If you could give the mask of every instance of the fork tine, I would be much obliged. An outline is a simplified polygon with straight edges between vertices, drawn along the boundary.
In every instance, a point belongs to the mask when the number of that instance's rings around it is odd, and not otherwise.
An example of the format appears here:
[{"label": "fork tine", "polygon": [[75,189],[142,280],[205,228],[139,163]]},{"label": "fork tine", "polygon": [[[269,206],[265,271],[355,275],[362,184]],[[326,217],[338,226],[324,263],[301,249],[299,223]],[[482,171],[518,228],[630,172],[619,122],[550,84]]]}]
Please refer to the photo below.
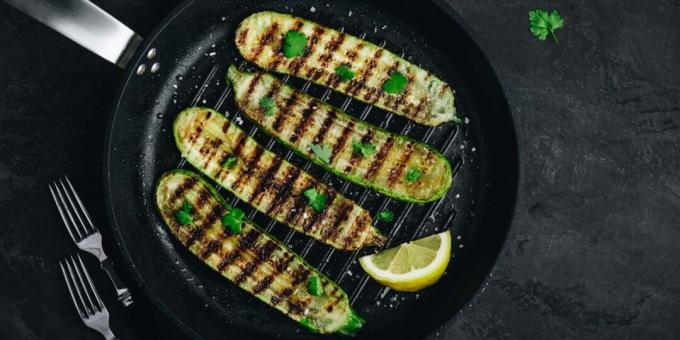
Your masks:
[{"label": "fork tine", "polygon": [[74,305],[81,318],[85,318],[88,316],[87,315],[83,310],[77,301],[73,291],[74,288],[72,288],[72,283],[68,276],[63,264],[60,260],[59,265],[60,267],[66,284]]},{"label": "fork tine", "polygon": [[[65,214],[59,199],[57,197],[53,188],[51,184],[48,186],[56,206],[68,233],[71,237],[74,242],[77,242],[77,238],[75,236],[67,218]],[[76,228],[76,232],[78,235],[78,239],[82,238],[80,234]]]},{"label": "fork tine", "polygon": [[76,280],[71,263],[69,262],[68,258],[63,261],[66,263],[66,267],[69,274],[70,281],[73,287],[76,292],[76,294],[79,298],[79,300],[84,308],[85,315],[86,317],[90,315],[94,314],[94,309],[86,303],[83,297],[83,293],[81,291],[83,288]]},{"label": "fork tine", "polygon": [[88,290],[88,285],[83,278],[81,271],[86,271],[86,269],[77,264],[75,259],[72,255],[69,258],[78,278],[78,281],[82,290],[83,290],[90,304],[93,308],[93,312],[96,312],[100,310],[97,300],[92,298],[91,293],[89,288]]},{"label": "fork tine", "polygon": [[80,265],[85,276],[89,286],[97,302],[98,306],[97,306],[99,310],[103,310],[105,308],[103,303],[95,287],[83,262],[81,257],[77,253],[77,257],[79,261]]},{"label": "fork tine", "polygon": [[81,214],[75,204],[65,185],[61,179],[57,180],[61,186],[64,193],[72,210],[72,212],[76,217],[79,222],[80,227],[84,230],[84,233],[86,236],[94,232],[93,230],[89,229],[85,223],[84,222],[82,216],[81,218]]},{"label": "fork tine", "polygon": [[65,174],[64,178],[69,187],[71,192],[78,204],[80,208],[80,209],[92,230],[98,230],[92,221],[92,220],[87,210],[81,200],[77,192],[74,188],[69,179]]}]

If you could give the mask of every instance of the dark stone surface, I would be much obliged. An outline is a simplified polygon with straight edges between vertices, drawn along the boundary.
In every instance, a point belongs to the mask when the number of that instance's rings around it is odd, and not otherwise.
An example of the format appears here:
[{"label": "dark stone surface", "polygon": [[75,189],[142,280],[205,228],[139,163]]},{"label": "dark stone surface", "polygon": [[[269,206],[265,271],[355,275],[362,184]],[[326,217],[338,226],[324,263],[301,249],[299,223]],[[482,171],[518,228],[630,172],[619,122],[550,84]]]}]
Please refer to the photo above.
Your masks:
[{"label": "dark stone surface", "polygon": [[[476,34],[501,78],[515,116],[521,149],[522,172],[515,224],[508,237],[506,246],[480,298],[431,338],[509,338],[532,339],[569,338],[674,338],[680,334],[680,298],[680,163],[680,1],[559,1],[552,5],[565,19],[566,27],[558,32],[560,43],[536,41],[527,31],[527,11],[547,4],[530,1],[465,1],[450,1]],[[83,326],[74,312],[55,263],[76,249],[61,226],[47,190],[47,182],[64,172],[72,175],[105,237],[105,246],[115,261],[118,256],[107,229],[101,174],[104,126],[122,71],[0,2],[0,150],[0,339],[101,338]],[[138,293],[134,309],[123,312],[113,300],[110,286],[100,271],[90,270],[111,312],[113,327],[122,338],[183,338],[179,331]],[[143,35],[148,33],[177,1],[94,1]],[[127,283],[134,284],[123,268],[118,268]],[[85,258],[92,269],[97,264]]]}]

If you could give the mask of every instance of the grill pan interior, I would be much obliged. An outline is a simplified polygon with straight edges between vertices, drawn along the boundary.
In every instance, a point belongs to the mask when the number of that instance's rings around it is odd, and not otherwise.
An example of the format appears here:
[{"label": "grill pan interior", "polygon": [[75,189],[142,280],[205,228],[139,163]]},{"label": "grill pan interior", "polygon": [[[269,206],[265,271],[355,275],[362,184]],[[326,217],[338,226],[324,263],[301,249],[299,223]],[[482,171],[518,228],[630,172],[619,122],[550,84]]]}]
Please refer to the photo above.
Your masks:
[{"label": "grill pan interior", "polygon": [[[347,292],[354,307],[368,322],[359,337],[372,338],[389,335],[397,338],[421,336],[434,331],[458,312],[476,292],[489,272],[500,249],[511,220],[518,174],[517,151],[513,125],[502,90],[491,68],[454,13],[435,2],[267,1],[240,1],[212,2],[184,2],[142,46],[129,71],[112,118],[105,168],[110,211],[116,237],[139,282],[159,306],[191,334],[206,337],[218,336],[308,338],[316,336],[299,330],[296,325],[278,312],[253,298],[203,264],[174,239],[157,215],[154,203],[155,182],[163,172],[178,167],[195,170],[181,159],[172,137],[172,120],[183,108],[194,105],[214,108],[227,115],[262,145],[326,182],[360,204],[374,215],[385,208],[395,213],[395,222],[378,222],[376,226],[391,237],[388,247],[450,228],[453,236],[453,258],[446,274],[438,284],[417,294],[397,293],[384,288],[367,277],[355,259],[374,250],[354,252],[334,250],[269,219],[235,198],[225,190],[219,190],[228,200],[245,211],[247,216],[285,243],[341,286]],[[451,191],[440,201],[429,204],[406,204],[346,182],[299,157],[258,129],[238,112],[233,101],[233,94],[224,77],[230,62],[245,70],[258,70],[239,56],[234,44],[234,32],[239,22],[249,14],[264,9],[292,13],[380,44],[430,71],[451,84],[456,91],[457,108],[467,122],[459,126],[448,124],[435,128],[427,128],[297,78],[281,76],[287,83],[371,123],[430,144],[445,154],[455,171]],[[134,71],[138,65],[159,62],[161,66],[159,73],[137,76]],[[158,56],[148,61],[145,53],[155,47]]]}]

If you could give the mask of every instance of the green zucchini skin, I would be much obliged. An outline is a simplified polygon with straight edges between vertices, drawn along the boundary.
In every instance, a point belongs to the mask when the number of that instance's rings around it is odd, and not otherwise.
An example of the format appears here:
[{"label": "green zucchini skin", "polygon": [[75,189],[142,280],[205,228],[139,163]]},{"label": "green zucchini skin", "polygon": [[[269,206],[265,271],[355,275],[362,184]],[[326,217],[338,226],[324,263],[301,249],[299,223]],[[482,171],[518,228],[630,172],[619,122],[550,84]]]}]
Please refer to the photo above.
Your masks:
[{"label": "green zucchini skin", "polygon": [[[293,75],[333,89],[363,102],[368,103],[428,126],[436,126],[451,121],[460,123],[455,106],[455,93],[449,85],[432,74],[389,51],[376,45],[358,38],[301,18],[277,12],[265,11],[252,14],[241,22],[236,32],[235,41],[241,55],[247,60],[267,70]],[[288,58],[281,53],[284,36],[291,30],[303,33],[308,39],[305,55]],[[383,85],[390,77],[393,72],[399,72],[407,78],[408,82],[403,92],[392,94],[383,91]],[[335,69],[340,66],[345,66],[355,73],[354,79],[342,81]]]},{"label": "green zucchini skin", "polygon": [[[275,238],[269,235],[252,222],[244,219],[241,232],[234,235],[221,224],[221,217],[232,209],[212,186],[198,175],[186,170],[174,170],[164,174],[158,181],[156,189],[156,204],[161,217],[172,234],[191,252],[212,268],[244,290],[298,322],[304,321],[305,327],[317,333],[335,333],[352,335],[362,327],[364,322],[351,307],[346,293],[340,287],[317,270]],[[175,219],[175,213],[182,208],[185,201],[191,206],[192,223],[181,225]],[[306,290],[307,280],[312,275],[319,276],[323,293],[319,296],[312,295]]]},{"label": "green zucchini skin", "polygon": [[[284,84],[272,75],[264,73],[248,73],[239,71],[232,64],[228,70],[227,78],[232,83],[237,105],[246,116],[270,134],[302,156],[340,177],[360,185],[365,186],[391,197],[407,202],[424,203],[438,200],[448,192],[452,182],[452,171],[449,162],[440,152],[429,146],[407,137],[395,134],[357,119],[346,113],[305,93]],[[309,147],[312,144],[330,146],[333,152],[329,163],[319,159]],[[375,152],[365,157],[354,151],[353,142],[375,145]],[[262,98],[272,98],[275,108],[269,115],[260,104]],[[422,172],[422,177],[416,181],[408,181],[405,176],[409,169],[417,169]]]},{"label": "green zucchini skin", "polygon": [[[386,238],[373,224],[372,218],[368,212],[354,202],[275,154],[259,146],[257,142],[219,112],[207,108],[194,107],[183,110],[176,118],[173,127],[176,144],[185,159],[204,174],[245,202],[272,218],[298,231],[340,250],[354,250],[369,246],[379,246],[385,243]],[[304,192],[311,187],[328,198],[322,211],[315,211],[309,204]],[[225,161],[233,156],[236,160],[234,166],[225,166]]]}]

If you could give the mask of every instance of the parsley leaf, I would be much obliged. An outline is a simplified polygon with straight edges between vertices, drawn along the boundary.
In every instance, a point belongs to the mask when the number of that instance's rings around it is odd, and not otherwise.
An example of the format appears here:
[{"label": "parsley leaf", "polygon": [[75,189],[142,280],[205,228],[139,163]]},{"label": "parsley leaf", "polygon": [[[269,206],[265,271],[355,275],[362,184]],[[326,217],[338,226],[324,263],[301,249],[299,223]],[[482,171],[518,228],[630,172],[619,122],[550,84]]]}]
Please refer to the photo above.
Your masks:
[{"label": "parsley leaf", "polygon": [[340,65],[342,66],[338,66],[335,70],[336,73],[339,77],[341,81],[349,81],[353,79],[355,75],[355,73],[348,67],[344,65]]},{"label": "parsley leaf", "polygon": [[305,190],[304,194],[309,200],[308,205],[312,207],[316,212],[322,212],[326,204],[326,199],[327,199],[325,195],[316,191],[316,189],[312,187],[312,188]]},{"label": "parsley leaf", "polygon": [[405,179],[409,182],[414,182],[418,180],[422,177],[422,172],[418,169],[414,168],[410,168],[407,172],[405,176]]},{"label": "parsley leaf", "polygon": [[401,73],[396,71],[391,73],[389,80],[385,81],[383,85],[383,89],[386,93],[393,94],[401,93],[405,89],[407,82],[408,84],[408,79]]},{"label": "parsley leaf", "polygon": [[289,58],[304,55],[307,44],[308,39],[303,33],[293,30],[287,32],[283,42],[283,53],[285,57]]},{"label": "parsley leaf", "polygon": [[222,165],[224,167],[229,168],[233,168],[237,163],[237,158],[234,156],[232,155],[228,157],[227,158]]},{"label": "parsley leaf", "polygon": [[223,226],[228,228],[232,234],[236,234],[241,232],[242,228],[241,226],[243,221],[244,213],[242,210],[234,207],[229,210],[229,212],[222,217],[221,222]]},{"label": "parsley leaf", "polygon": [[353,150],[354,153],[363,155],[363,157],[368,157],[370,154],[375,153],[376,149],[375,146],[367,143],[365,144],[357,140],[353,140],[352,144]]},{"label": "parsley leaf", "polygon": [[323,294],[323,290],[320,278],[316,275],[311,275],[308,280],[307,287],[308,292],[311,294],[315,296],[320,296]]},{"label": "parsley leaf", "polygon": [[259,102],[260,108],[264,109],[264,115],[266,116],[270,116],[274,114],[275,108],[275,101],[270,97],[262,97]]},{"label": "parsley leaf", "polygon": [[550,33],[557,44],[559,41],[555,34],[555,30],[564,26],[564,22],[556,10],[553,10],[549,13],[543,10],[537,9],[529,12],[530,31],[540,40],[545,40]]},{"label": "parsley leaf", "polygon": [[189,203],[185,200],[183,203],[182,209],[175,212],[175,216],[176,220],[180,225],[184,225],[193,223],[193,219],[191,215],[190,216],[191,207]]},{"label": "parsley leaf", "polygon": [[388,223],[393,221],[394,216],[392,212],[388,210],[383,210],[385,211],[381,211],[377,216],[377,219],[380,220],[387,222],[389,222]]},{"label": "parsley leaf", "polygon": [[330,159],[332,152],[332,150],[330,146],[321,144],[323,145],[310,144],[310,148],[317,157],[323,161],[327,163],[330,163]]}]

